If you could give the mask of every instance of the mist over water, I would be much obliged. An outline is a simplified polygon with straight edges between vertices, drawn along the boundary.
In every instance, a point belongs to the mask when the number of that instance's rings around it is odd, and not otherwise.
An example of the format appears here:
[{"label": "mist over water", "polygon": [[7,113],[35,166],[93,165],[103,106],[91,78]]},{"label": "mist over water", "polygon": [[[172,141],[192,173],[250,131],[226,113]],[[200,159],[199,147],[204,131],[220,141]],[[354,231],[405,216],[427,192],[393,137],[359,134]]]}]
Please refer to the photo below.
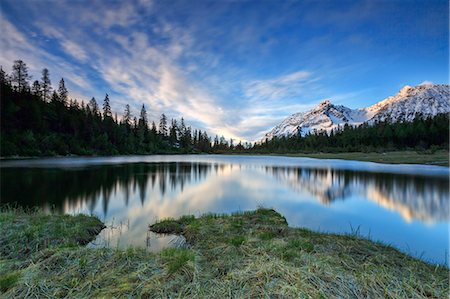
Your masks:
[{"label": "mist over water", "polygon": [[448,168],[433,166],[403,165],[384,165],[364,162],[277,157],[200,156],[143,156],[108,158],[72,158],[8,161],[2,163],[0,183],[2,203],[16,203],[22,206],[37,207],[62,213],[82,213],[95,214],[108,225],[91,246],[106,246],[117,247],[140,246],[156,251],[163,247],[183,243],[182,239],[171,236],[156,236],[148,231],[148,225],[159,219],[187,214],[224,213],[254,209],[260,206],[274,208],[286,217],[290,226],[301,226],[320,231],[340,233],[355,233],[391,244],[403,251],[426,260],[440,263],[447,262],[449,223],[449,183]]}]

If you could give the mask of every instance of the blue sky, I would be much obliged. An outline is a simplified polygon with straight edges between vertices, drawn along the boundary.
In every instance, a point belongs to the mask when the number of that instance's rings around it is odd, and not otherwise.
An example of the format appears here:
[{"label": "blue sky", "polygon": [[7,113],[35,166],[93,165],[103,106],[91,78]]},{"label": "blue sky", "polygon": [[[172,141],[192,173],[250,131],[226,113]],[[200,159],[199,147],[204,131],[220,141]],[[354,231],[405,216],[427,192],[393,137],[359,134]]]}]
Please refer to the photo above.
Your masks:
[{"label": "blue sky", "polygon": [[416,85],[425,81],[448,83],[449,26],[447,1],[208,1],[155,1],[149,0],[111,1],[1,0],[1,9],[0,64],[9,72],[14,59],[22,59],[27,63],[34,79],[39,79],[41,68],[48,67],[54,87],[63,76],[72,97],[87,101],[94,95],[100,104],[107,92],[110,96],[113,110],[122,115],[126,103],[130,104],[136,116],[143,102],[151,120],[157,121],[162,111],[170,118],[184,117],[188,123],[209,133],[242,140],[254,141],[290,114],[308,109],[325,99],[354,108],[365,107],[396,93],[403,85]]}]

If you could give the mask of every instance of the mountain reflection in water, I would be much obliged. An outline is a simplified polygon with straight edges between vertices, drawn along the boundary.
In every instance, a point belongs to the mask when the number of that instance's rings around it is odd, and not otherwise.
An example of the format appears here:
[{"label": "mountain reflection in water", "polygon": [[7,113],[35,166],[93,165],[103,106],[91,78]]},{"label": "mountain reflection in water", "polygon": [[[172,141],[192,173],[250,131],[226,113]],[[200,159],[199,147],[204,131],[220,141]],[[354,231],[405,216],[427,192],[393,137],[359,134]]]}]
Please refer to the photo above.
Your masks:
[{"label": "mountain reflection in water", "polygon": [[[21,205],[30,206],[39,206],[61,212],[66,212],[86,205],[90,213],[94,213],[94,209],[100,200],[104,215],[108,215],[108,206],[112,195],[121,192],[126,207],[128,205],[131,193],[137,192],[142,205],[146,202],[148,187],[159,192],[162,198],[169,189],[183,191],[185,185],[202,181],[212,172],[219,175],[235,167],[249,167],[223,164],[189,163],[178,162],[174,163],[140,163],[98,166],[70,169],[50,168],[24,168],[18,173],[16,169],[3,169],[1,182],[2,198],[7,200],[14,199]],[[449,186],[446,179],[430,179],[426,177],[394,174],[361,172],[331,169],[316,169],[296,167],[257,166],[251,168],[263,170],[296,192],[307,192],[322,204],[328,205],[337,200],[343,200],[355,194],[360,194],[386,208],[397,211],[407,221],[414,219],[430,223],[449,220]]]},{"label": "mountain reflection in water", "polygon": [[415,219],[429,223],[449,220],[449,189],[448,181],[444,179],[431,181],[428,177],[393,174],[360,172],[345,170],[323,169],[307,169],[287,167],[266,167],[266,171],[291,188],[301,192],[307,191],[323,204],[328,205],[337,200],[343,200],[355,194],[359,194],[376,203],[388,209],[398,212],[407,222]]},{"label": "mountain reflection in water", "polygon": [[261,205],[274,208],[285,215],[290,225],[340,233],[350,232],[351,227],[362,226],[377,239],[394,245],[416,255],[424,254],[425,258],[442,262],[448,248],[449,196],[448,175],[423,176],[419,174],[406,174],[383,172],[347,170],[325,166],[319,167],[286,165],[280,166],[257,163],[227,162],[218,160],[209,162],[148,162],[122,163],[41,167],[2,167],[0,181],[2,203],[16,203],[22,206],[37,207],[62,213],[87,213],[97,215],[110,227],[96,240],[104,246],[153,246],[153,250],[157,250],[172,242],[180,242],[170,237],[160,237],[148,233],[148,225],[158,219],[211,212],[226,213],[242,210],[254,209]]}]

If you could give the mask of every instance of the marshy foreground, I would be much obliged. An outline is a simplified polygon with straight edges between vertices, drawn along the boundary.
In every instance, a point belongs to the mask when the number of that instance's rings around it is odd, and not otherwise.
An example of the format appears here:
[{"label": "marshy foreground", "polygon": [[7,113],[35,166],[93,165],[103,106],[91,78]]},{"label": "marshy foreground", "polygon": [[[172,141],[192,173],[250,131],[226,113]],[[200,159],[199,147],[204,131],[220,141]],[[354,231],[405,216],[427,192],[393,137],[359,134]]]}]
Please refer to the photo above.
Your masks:
[{"label": "marshy foreground", "polygon": [[284,217],[273,210],[265,209],[229,215],[206,214],[200,217],[186,216],[176,219],[166,219],[150,226],[151,230],[158,233],[182,234],[189,245],[185,248],[168,248],[158,253],[151,253],[141,249],[131,248],[124,250],[105,248],[87,248],[83,246],[95,238],[105,225],[97,218],[83,215],[46,215],[40,212],[27,212],[16,209],[5,209],[0,212],[0,294],[4,298],[43,297],[97,298],[126,297],[158,298],[165,297],[223,298],[228,297],[285,297],[326,298],[335,297],[354,298],[358,297],[383,298],[446,298],[449,294],[448,267],[432,265],[406,255],[391,247],[356,236],[317,233],[305,229],[289,227]]}]

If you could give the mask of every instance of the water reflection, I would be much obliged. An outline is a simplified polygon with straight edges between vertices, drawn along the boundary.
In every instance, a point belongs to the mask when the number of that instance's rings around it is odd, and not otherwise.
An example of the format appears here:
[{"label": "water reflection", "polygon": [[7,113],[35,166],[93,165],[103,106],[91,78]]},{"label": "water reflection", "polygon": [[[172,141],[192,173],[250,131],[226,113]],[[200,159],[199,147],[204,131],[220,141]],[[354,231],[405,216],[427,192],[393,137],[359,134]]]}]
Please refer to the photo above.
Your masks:
[{"label": "water reflection", "polygon": [[[130,202],[130,193],[138,193],[140,202],[144,205],[147,195],[147,191],[149,184],[152,190],[158,190],[163,197],[168,190],[172,191],[179,188],[182,193],[185,185],[204,179],[213,168],[211,165],[196,163],[173,163],[155,164],[136,163],[132,164],[97,166],[84,168],[67,169],[61,168],[23,168],[19,169],[11,168],[2,169],[1,186],[1,194],[2,202],[16,202],[20,205],[29,207],[38,206],[60,212],[65,212],[87,206],[90,213],[93,213],[98,201],[102,202],[103,215],[107,215],[109,203],[112,196],[122,192],[125,207]],[[217,165],[213,167],[217,171],[221,166]]]},{"label": "water reflection", "polygon": [[347,170],[323,169],[312,169],[285,167],[266,167],[265,170],[281,182],[299,192],[308,192],[324,205],[328,205],[337,200],[344,200],[349,197],[357,195],[363,196],[388,209],[398,212],[407,221],[418,220],[429,223],[449,221],[449,185],[446,178],[436,179],[419,176],[359,172]]},{"label": "water reflection", "polygon": [[[162,198],[169,191],[183,192],[185,186],[202,181],[211,173],[224,175],[233,171],[233,167],[238,171],[247,166],[227,164],[183,163],[137,163],[131,164],[99,166],[76,169],[48,169],[36,168],[20,169],[8,168],[2,170],[1,189],[2,202],[16,201],[22,206],[39,206],[61,212],[79,209],[85,205],[92,214],[100,200],[103,214],[107,215],[111,197],[121,193],[125,206],[129,204],[131,194],[138,194],[141,205],[146,204],[148,189],[159,192]],[[446,178],[432,178],[417,176],[380,173],[359,172],[348,170],[302,168],[298,167],[255,166],[250,168],[254,170],[260,169],[274,177],[280,182],[299,193],[308,193],[323,205],[330,205],[333,201],[342,200],[357,195],[362,196],[400,214],[407,222],[415,219],[430,223],[449,220],[449,186]]]},{"label": "water reflection", "polygon": [[209,212],[229,213],[239,210],[253,209],[260,205],[273,207],[285,215],[290,225],[335,232],[350,232],[349,223],[355,227],[361,225],[368,229],[375,238],[395,245],[402,249],[409,248],[410,253],[424,254],[427,259],[442,261],[448,249],[449,195],[449,184],[447,175],[423,176],[419,174],[383,173],[329,167],[297,166],[289,165],[281,166],[258,163],[243,163],[238,159],[234,163],[221,160],[173,162],[103,164],[95,163],[72,167],[62,165],[50,167],[1,167],[0,187],[2,203],[17,203],[23,206],[36,206],[63,213],[88,213],[98,215],[108,226],[91,246],[127,247],[131,245],[157,250],[170,245],[184,243],[181,239],[170,236],[157,236],[148,232],[148,225],[161,218]]}]

